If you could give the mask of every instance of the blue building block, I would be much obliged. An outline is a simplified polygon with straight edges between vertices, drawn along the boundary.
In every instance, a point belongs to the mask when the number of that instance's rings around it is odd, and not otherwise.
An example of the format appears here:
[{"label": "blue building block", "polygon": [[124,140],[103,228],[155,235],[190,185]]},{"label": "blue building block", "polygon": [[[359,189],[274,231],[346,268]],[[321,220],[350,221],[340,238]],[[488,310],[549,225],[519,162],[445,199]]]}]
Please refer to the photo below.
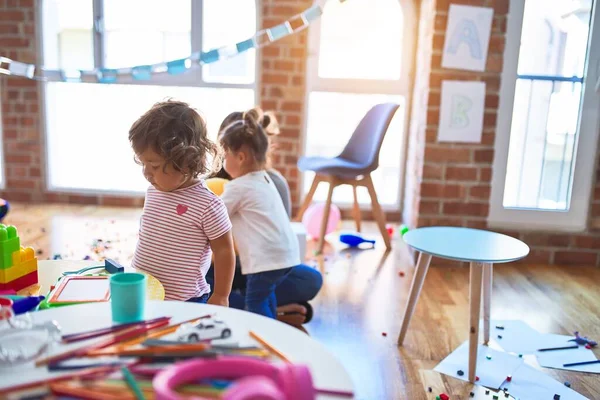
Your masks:
[{"label": "blue building block", "polygon": [[105,262],[105,270],[111,274],[120,273],[124,272],[124,267],[115,261],[111,259],[106,259]]}]

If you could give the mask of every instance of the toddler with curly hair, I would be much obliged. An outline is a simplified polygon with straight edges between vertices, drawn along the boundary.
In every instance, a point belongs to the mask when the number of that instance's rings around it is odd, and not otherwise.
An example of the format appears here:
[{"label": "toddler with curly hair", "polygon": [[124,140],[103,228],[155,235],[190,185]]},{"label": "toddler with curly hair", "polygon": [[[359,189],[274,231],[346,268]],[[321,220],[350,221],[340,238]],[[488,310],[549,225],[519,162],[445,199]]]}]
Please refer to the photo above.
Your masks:
[{"label": "toddler with curly hair", "polygon": [[[200,175],[210,171],[208,159],[219,160],[218,147],[208,139],[205,120],[186,103],[170,100],[156,104],[133,124],[129,132],[129,139],[135,154],[136,162],[142,165],[144,176],[150,184],[146,194],[144,208],[140,223],[139,238],[132,263],[133,268],[153,274],[164,285],[166,299],[199,302],[227,306],[234,273],[234,251],[230,220],[224,202],[209,190]],[[215,281],[213,291],[204,278],[211,264],[211,256],[214,256]]]}]

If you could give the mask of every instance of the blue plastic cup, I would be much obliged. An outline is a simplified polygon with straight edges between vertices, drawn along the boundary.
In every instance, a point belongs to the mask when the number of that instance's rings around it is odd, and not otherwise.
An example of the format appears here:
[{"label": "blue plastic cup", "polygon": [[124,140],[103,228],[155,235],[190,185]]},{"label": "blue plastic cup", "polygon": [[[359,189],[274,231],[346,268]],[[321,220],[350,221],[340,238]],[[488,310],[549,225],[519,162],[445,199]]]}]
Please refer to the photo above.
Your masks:
[{"label": "blue plastic cup", "polygon": [[110,276],[111,308],[113,322],[120,323],[127,323],[140,321],[144,319],[147,285],[147,279],[146,275],[139,273],[118,273]]}]

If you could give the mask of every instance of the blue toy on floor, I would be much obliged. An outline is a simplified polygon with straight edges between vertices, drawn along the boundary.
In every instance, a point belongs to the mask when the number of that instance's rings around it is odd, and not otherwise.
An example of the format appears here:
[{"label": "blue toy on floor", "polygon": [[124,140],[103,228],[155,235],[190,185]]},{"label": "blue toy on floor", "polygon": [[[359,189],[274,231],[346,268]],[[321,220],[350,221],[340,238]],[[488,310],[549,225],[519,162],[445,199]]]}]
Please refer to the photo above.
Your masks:
[{"label": "blue toy on floor", "polygon": [[358,235],[352,234],[341,234],[339,239],[342,243],[346,244],[351,247],[357,247],[361,244],[364,243],[368,243],[373,245],[374,247],[375,243],[375,240],[364,239],[364,238]]},{"label": "blue toy on floor", "polygon": [[5,218],[9,211],[10,206],[8,201],[4,200],[5,199],[0,199],[0,223]]}]

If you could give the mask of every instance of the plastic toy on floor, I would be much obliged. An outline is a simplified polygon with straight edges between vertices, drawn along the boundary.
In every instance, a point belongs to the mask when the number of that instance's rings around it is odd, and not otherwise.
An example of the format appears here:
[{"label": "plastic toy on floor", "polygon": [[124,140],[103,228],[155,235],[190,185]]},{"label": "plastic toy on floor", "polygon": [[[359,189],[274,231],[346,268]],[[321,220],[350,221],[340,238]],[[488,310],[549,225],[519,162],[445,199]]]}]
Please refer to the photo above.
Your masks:
[{"label": "plastic toy on floor", "polygon": [[568,341],[573,341],[580,345],[590,345],[588,346],[593,347],[597,346],[597,342],[586,337],[584,337],[580,336],[578,331],[576,331],[575,333],[574,331],[575,338]]},{"label": "plastic toy on floor", "polygon": [[354,234],[341,234],[339,239],[342,243],[346,244],[351,247],[357,247],[362,244],[365,243],[372,244],[374,248],[375,242],[375,240],[364,239],[364,238],[358,235]]},{"label": "plastic toy on floor", "polygon": [[2,222],[4,218],[5,218],[9,211],[10,206],[8,201],[4,200],[5,199],[0,199],[0,222]]}]

